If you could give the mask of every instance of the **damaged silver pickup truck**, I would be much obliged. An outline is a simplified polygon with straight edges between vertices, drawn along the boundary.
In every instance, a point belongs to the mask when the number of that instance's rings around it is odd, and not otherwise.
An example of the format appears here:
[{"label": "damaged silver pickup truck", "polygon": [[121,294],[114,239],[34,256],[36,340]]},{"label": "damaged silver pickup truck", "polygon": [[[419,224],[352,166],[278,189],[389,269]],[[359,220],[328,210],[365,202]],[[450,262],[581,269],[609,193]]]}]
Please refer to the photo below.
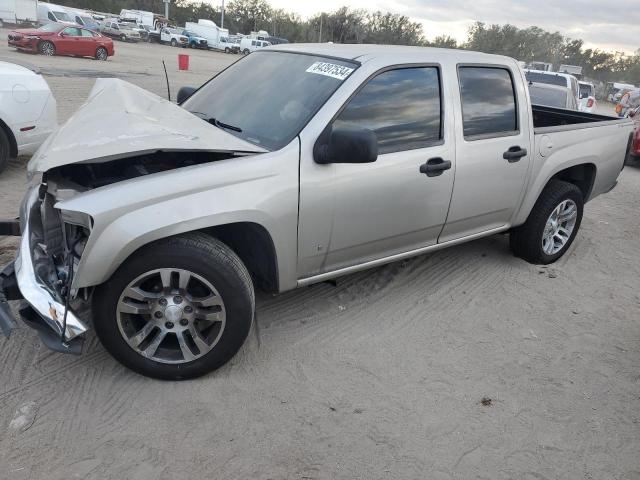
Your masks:
[{"label": "damaged silver pickup truck", "polygon": [[121,363],[142,374],[171,380],[196,377],[222,366],[240,349],[254,320],[254,286],[276,293],[500,232],[509,232],[511,248],[517,256],[534,263],[552,263],[566,252],[578,232],[585,202],[612,189],[622,168],[633,125],[627,120],[531,105],[523,73],[514,59],[471,52],[407,47],[317,44],[270,47],[243,58],[198,89],[182,89],[179,106],[117,79],[98,80],[86,103],[50,137],[28,164],[30,184],[21,208],[20,223],[2,222],[3,233],[22,233],[19,255],[0,275],[0,324],[7,334],[16,324],[6,300],[21,300],[20,315],[52,349],[80,354],[85,333],[92,327],[107,350]]}]

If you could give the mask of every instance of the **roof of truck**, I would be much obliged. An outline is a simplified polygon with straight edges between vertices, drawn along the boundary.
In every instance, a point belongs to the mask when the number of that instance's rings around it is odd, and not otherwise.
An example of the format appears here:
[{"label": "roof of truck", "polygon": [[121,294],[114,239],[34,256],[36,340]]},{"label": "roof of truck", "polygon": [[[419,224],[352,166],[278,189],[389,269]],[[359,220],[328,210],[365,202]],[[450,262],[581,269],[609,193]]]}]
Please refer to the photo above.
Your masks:
[{"label": "roof of truck", "polygon": [[428,56],[430,60],[435,58],[454,55],[469,61],[509,60],[515,61],[509,57],[465,50],[395,45],[357,44],[311,43],[306,44],[300,43],[293,44],[279,44],[267,48],[271,50],[305,53],[314,55],[334,57],[345,59],[362,61],[382,57],[393,57],[394,63],[402,63],[403,56],[414,57],[418,54]]}]

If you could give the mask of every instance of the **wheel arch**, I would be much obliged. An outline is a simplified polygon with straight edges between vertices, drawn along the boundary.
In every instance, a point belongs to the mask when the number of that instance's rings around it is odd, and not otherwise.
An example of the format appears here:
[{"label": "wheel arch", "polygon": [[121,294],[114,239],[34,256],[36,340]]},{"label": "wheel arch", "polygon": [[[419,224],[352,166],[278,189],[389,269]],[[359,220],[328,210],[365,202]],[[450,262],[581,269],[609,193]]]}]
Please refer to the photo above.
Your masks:
[{"label": "wheel arch", "polygon": [[251,274],[253,279],[261,289],[269,293],[277,293],[279,289],[278,265],[276,249],[272,238],[267,229],[258,223],[250,222],[238,222],[201,229],[200,231],[221,241],[231,248],[240,258]]},{"label": "wheel arch", "polygon": [[[82,287],[101,284],[105,282],[129,259],[137,253],[146,248],[152,247],[154,243],[170,237],[193,233],[203,233],[219,240],[228,246],[238,255],[249,271],[256,285],[261,289],[269,293],[278,293],[281,286],[277,251],[275,241],[267,228],[261,224],[253,221],[231,221],[210,226],[201,226],[184,230],[172,228],[168,230],[162,229],[145,238],[143,243],[137,243],[133,249],[130,242],[121,249],[126,252],[121,258],[112,258],[107,269],[103,269],[104,264],[100,262],[94,265],[83,255],[74,280],[78,280],[78,285]],[[100,273],[99,278],[86,278],[85,274],[92,269],[94,273]],[[108,253],[101,247],[97,249],[99,255]],[[96,252],[89,252],[89,256],[93,256]]]},{"label": "wheel arch", "polygon": [[585,204],[587,202],[591,194],[597,173],[597,168],[595,164],[591,163],[583,163],[563,169],[556,173],[549,179],[545,185],[545,187],[553,180],[559,180],[574,184],[581,190]]},{"label": "wheel arch", "polygon": [[10,158],[14,158],[18,156],[18,150],[17,141],[12,131],[6,123],[0,118],[0,127],[6,135],[9,141],[10,152]]},{"label": "wheel arch", "polygon": [[529,185],[526,195],[511,224],[512,227],[516,227],[524,223],[527,219],[533,207],[543,193],[548,184],[554,180],[559,180],[574,184],[581,190],[585,204],[589,200],[592,194],[598,172],[597,166],[592,161],[584,161],[570,165],[563,165],[553,170],[546,174],[538,174],[543,178],[537,178]]}]

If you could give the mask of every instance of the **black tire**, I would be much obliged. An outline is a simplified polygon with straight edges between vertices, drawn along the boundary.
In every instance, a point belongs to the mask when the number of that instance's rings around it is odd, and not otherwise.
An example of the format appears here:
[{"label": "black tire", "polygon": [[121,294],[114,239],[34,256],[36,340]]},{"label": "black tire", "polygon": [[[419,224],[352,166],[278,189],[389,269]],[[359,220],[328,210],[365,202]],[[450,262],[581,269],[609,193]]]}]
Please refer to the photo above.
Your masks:
[{"label": "black tire", "polygon": [[96,50],[95,59],[97,60],[101,60],[106,61],[108,58],[108,52],[105,47],[100,47]]},{"label": "black tire", "polygon": [[124,42],[126,42],[127,38],[125,34],[121,34],[123,35],[120,35],[120,40]]},{"label": "black tire", "polygon": [[[230,360],[242,346],[249,332],[254,313],[255,303],[254,289],[249,273],[240,259],[229,247],[212,237],[198,233],[190,233],[161,240],[145,247],[127,260],[114,274],[109,281],[96,289],[93,306],[95,329],[98,337],[105,348],[114,358],[127,367],[141,374],[158,379],[173,380],[189,379],[204,375],[220,367]],[[224,301],[226,316],[224,331],[212,350],[191,362],[175,364],[162,363],[145,357],[130,347],[120,332],[117,322],[116,309],[121,293],[131,281],[144,273],[158,268],[178,268],[188,270],[204,278],[213,284]]]},{"label": "black tire", "polygon": [[7,167],[10,156],[10,145],[9,140],[4,130],[0,126],[0,173],[2,173],[5,169]]},{"label": "black tire", "polygon": [[248,55],[250,52],[250,50],[248,49],[244,49],[243,52],[244,55]]},{"label": "black tire", "polygon": [[171,39],[171,43],[170,41],[172,47],[177,47],[177,43],[176,39]]},{"label": "black tire", "polygon": [[229,54],[230,52],[230,51],[229,47],[225,47],[224,52],[225,54]]},{"label": "black tire", "polygon": [[[543,190],[524,224],[510,231],[510,246],[514,254],[532,264],[549,264],[554,262],[562,256],[570,247],[579,229],[583,215],[584,201],[581,190],[574,184],[558,180],[551,180]],[[544,252],[542,246],[543,235],[547,221],[554,210],[560,203],[569,199],[574,201],[577,208],[577,218],[572,232],[563,247],[557,252],[551,255]]]},{"label": "black tire", "polygon": [[39,53],[44,55],[51,56],[55,55],[55,45],[51,42],[47,41],[43,41],[39,43],[38,48]]}]

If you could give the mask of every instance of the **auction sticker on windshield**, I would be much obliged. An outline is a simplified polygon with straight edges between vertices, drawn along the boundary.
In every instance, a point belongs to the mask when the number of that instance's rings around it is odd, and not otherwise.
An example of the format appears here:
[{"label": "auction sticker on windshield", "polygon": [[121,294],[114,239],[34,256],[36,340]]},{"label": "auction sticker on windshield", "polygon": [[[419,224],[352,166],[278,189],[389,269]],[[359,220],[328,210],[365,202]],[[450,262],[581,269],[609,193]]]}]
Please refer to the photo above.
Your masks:
[{"label": "auction sticker on windshield", "polygon": [[314,62],[306,71],[306,72],[318,74],[328,76],[342,81],[348,77],[354,69],[340,65],[331,63],[323,62]]}]

